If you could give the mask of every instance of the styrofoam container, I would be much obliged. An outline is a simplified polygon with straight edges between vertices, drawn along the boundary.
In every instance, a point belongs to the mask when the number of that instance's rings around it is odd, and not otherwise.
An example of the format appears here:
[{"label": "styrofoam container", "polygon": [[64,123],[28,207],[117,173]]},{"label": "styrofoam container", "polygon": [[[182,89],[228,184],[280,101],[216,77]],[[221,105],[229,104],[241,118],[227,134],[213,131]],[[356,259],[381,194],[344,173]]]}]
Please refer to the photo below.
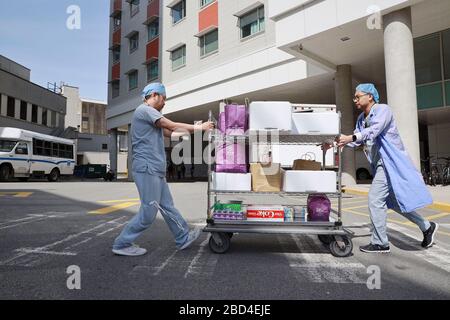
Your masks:
[{"label": "styrofoam container", "polygon": [[337,191],[337,176],[336,172],[332,171],[298,171],[290,170],[284,172],[283,183],[283,192],[312,192],[333,193]]},{"label": "styrofoam container", "polygon": [[252,176],[251,173],[244,174],[236,173],[222,173],[214,172],[212,175],[212,185],[214,190],[225,191],[251,191],[252,188],[251,179]]},{"label": "styrofoam container", "polygon": [[335,135],[339,135],[339,120],[340,122],[339,114],[334,112],[307,112],[303,113],[292,113],[292,134],[312,134]]},{"label": "styrofoam container", "polygon": [[[301,159],[317,161],[323,163],[323,153],[320,146],[312,145],[306,145],[282,144],[278,145],[258,144],[255,143],[250,145],[249,153],[250,159],[250,163],[255,162],[266,162],[268,152],[271,151],[272,155],[272,161],[275,163],[280,163],[282,167],[292,167],[294,160]],[[333,150],[331,149],[326,152],[325,162],[326,166],[334,166],[334,159]]]},{"label": "styrofoam container", "polygon": [[284,132],[291,132],[292,128],[292,106],[290,102],[284,102],[269,101],[265,102],[254,102],[250,103],[249,110],[249,130],[278,130]]}]

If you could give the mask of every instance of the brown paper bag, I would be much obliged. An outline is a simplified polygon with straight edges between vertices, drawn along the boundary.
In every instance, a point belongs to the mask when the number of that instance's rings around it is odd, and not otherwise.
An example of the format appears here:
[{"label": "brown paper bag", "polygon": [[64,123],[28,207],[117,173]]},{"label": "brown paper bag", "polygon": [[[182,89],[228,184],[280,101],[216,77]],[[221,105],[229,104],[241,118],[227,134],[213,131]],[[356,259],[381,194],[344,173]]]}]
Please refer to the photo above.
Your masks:
[{"label": "brown paper bag", "polygon": [[280,192],[282,187],[282,173],[283,171],[280,164],[270,163],[272,164],[250,163],[250,169],[252,176],[252,190],[256,192]]},{"label": "brown paper bag", "polygon": [[293,166],[293,170],[303,170],[320,171],[321,169],[321,162],[319,162],[311,160],[297,159],[298,160],[294,160]]}]

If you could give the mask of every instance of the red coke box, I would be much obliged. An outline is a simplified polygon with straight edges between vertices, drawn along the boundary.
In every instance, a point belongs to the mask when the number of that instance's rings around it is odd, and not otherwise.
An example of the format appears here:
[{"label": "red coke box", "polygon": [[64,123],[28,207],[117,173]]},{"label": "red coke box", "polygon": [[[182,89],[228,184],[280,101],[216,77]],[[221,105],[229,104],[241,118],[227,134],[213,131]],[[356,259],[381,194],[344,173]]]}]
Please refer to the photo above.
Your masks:
[{"label": "red coke box", "polygon": [[278,221],[283,222],[284,220],[284,208],[281,206],[248,206],[247,211],[247,220],[260,221]]}]

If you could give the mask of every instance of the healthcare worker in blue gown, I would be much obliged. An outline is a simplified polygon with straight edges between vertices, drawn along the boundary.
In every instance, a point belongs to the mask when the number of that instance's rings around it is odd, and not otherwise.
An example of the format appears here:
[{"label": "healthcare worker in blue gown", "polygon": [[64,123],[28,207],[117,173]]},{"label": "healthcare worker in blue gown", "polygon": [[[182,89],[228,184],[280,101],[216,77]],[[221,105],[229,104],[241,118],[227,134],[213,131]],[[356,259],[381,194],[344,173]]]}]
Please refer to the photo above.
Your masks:
[{"label": "healthcare worker in blue gown", "polygon": [[148,252],[134,243],[137,237],[152,224],[159,210],[173,235],[178,249],[183,251],[199,237],[200,229],[189,230],[188,225],[174,205],[173,200],[166,179],[166,155],[164,141],[164,136],[168,137],[179,136],[199,130],[204,131],[212,129],[215,125],[211,122],[195,125],[173,122],[163,116],[161,112],[165,104],[166,96],[165,87],[160,83],[153,83],[146,86],[142,93],[143,103],[135,110],[131,124],[132,148],[132,165],[133,175],[139,194],[141,202],[140,210],[124,228],[113,244],[113,252],[118,255],[127,256],[139,256]]},{"label": "healthcare worker in blue gown", "polygon": [[[366,156],[371,165],[374,178],[369,192],[368,203],[372,227],[370,244],[360,247],[360,251],[372,253],[385,253],[390,252],[387,230],[387,209],[391,209],[402,215],[418,226],[423,233],[422,247],[427,248],[432,247],[438,224],[427,221],[414,210],[430,205],[433,201],[421,175],[406,152],[394,120],[392,110],[388,105],[379,103],[379,95],[374,84],[360,84],[355,91],[354,102],[357,108],[362,111],[358,118],[353,135],[340,135],[336,140],[339,147],[345,146],[354,147],[363,145]],[[330,144],[324,147],[329,148]]]}]

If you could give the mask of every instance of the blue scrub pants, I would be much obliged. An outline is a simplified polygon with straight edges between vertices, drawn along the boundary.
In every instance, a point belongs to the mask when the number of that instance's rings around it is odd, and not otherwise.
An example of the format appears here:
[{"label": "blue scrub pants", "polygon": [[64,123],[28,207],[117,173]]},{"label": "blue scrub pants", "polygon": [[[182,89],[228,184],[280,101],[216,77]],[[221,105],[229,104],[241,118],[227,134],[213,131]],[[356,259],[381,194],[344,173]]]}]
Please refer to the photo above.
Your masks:
[{"label": "blue scrub pants", "polygon": [[[384,168],[382,164],[377,164],[376,172],[369,193],[369,208],[372,225],[371,232],[372,232],[371,243],[384,246],[388,246],[389,244],[387,233],[387,203],[386,201],[389,197],[392,203],[397,204],[394,194],[386,176]],[[430,227],[430,223],[415,211],[408,213],[402,213],[398,205],[391,210],[393,210],[408,219],[419,227],[423,233],[425,231]]]},{"label": "blue scrub pants", "polygon": [[113,249],[118,250],[131,246],[137,237],[144,231],[151,226],[154,221],[159,210],[173,235],[177,246],[182,246],[188,239],[189,228],[186,222],[183,218],[180,213],[174,206],[173,200],[167,183],[165,178],[145,172],[133,172],[133,176],[140,196],[141,202],[140,210],[125,227],[114,242]]}]

